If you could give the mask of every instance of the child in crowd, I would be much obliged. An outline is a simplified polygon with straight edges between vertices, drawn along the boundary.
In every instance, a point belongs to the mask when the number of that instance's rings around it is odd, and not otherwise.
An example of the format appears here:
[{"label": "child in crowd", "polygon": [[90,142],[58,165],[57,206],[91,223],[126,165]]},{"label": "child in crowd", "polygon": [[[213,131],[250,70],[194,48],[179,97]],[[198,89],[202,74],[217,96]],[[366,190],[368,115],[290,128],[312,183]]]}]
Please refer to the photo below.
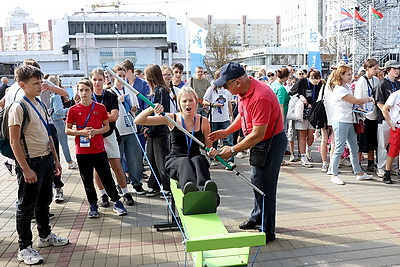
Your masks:
[{"label": "child in crowd", "polygon": [[[16,159],[16,172],[18,180],[18,197],[16,217],[16,225],[19,238],[19,251],[17,255],[17,259],[29,265],[42,263],[44,259],[36,250],[32,248],[32,242],[31,219],[35,216],[39,236],[37,244],[39,248],[51,246],[63,246],[69,243],[69,239],[60,237],[51,232],[51,228],[49,224],[49,206],[52,200],[52,183],[55,175],[61,175],[61,166],[53,142],[48,124],[49,118],[47,114],[46,107],[37,97],[40,95],[43,75],[39,68],[32,66],[23,66],[16,69],[15,74],[15,79],[24,93],[22,102],[28,110],[30,120],[24,129],[24,133],[21,133],[21,127],[23,120],[23,110],[20,104],[12,104],[9,110],[9,116],[8,120],[10,143]],[[21,140],[24,140],[25,148],[22,147]]]},{"label": "child in crowd", "polygon": [[[128,213],[121,201],[112,178],[107,156],[104,145],[102,134],[109,130],[109,119],[105,106],[92,100],[93,89],[93,85],[91,81],[87,79],[83,79],[77,83],[77,91],[80,98],[80,102],[69,109],[66,121],[67,125],[66,134],[75,136],[76,152],[77,161],[81,177],[84,184],[86,194],[90,205],[89,218],[99,218],[97,200],[97,196],[93,181],[93,169],[97,171],[108,195],[114,203],[114,211],[121,216]],[[77,128],[72,128],[74,124]]]},{"label": "child in crowd", "polygon": [[391,94],[386,102],[383,107],[382,112],[385,119],[388,123],[390,128],[389,149],[387,154],[386,163],[386,168],[385,173],[382,181],[386,184],[392,184],[392,181],[390,175],[393,163],[395,158],[399,156],[400,148],[400,91],[396,91]]}]

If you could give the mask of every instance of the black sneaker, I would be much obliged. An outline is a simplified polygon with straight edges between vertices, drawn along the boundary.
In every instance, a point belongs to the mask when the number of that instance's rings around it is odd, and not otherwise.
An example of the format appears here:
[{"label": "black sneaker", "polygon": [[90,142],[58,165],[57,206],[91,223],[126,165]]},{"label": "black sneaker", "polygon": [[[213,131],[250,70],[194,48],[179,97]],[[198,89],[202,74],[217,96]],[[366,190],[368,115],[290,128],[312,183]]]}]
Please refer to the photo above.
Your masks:
[{"label": "black sneaker", "polygon": [[375,173],[377,170],[377,166],[378,165],[374,164],[370,166],[367,166],[366,171],[367,172],[371,172]]},{"label": "black sneaker", "polygon": [[4,164],[11,175],[13,175],[12,170],[12,164],[11,164],[6,161],[5,160]]},{"label": "black sneaker", "polygon": [[103,194],[101,197],[101,199],[100,206],[106,208],[110,206],[109,199],[109,198],[107,194]]},{"label": "black sneaker", "polygon": [[390,176],[390,173],[386,172],[383,178],[383,182],[386,184],[391,184],[393,183]]},{"label": "black sneaker", "polygon": [[147,194],[145,193],[147,192],[143,189],[142,185],[136,185],[138,186],[133,186],[133,187],[136,192],[136,194],[141,195]]},{"label": "black sneaker", "polygon": [[153,197],[160,193],[160,191],[152,188],[149,188],[147,192],[146,191],[146,196],[149,197]]},{"label": "black sneaker", "polygon": [[132,197],[129,193],[127,193],[123,195],[123,199],[125,204],[128,206],[133,206],[135,203]]}]

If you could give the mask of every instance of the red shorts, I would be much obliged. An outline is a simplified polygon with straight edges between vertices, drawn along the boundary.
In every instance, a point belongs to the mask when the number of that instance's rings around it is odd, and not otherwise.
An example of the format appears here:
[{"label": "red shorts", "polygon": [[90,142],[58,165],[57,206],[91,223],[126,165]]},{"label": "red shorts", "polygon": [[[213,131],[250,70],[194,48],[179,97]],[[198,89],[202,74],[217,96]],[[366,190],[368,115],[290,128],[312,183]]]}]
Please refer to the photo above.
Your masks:
[{"label": "red shorts", "polygon": [[394,158],[400,155],[400,128],[396,128],[396,130],[394,131],[390,129],[389,148],[387,156]]}]

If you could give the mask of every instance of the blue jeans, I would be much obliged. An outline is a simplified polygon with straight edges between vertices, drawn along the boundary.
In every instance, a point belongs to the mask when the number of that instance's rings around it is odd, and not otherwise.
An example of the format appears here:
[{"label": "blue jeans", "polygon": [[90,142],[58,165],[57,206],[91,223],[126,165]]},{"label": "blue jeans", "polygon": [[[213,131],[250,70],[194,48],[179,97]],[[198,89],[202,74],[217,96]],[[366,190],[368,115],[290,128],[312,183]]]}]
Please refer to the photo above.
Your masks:
[{"label": "blue jeans", "polygon": [[262,197],[258,192],[254,191],[255,198],[254,207],[251,213],[250,221],[261,223],[262,221],[262,213],[261,208],[265,203],[264,212],[264,223],[262,231],[268,236],[275,234],[276,208],[276,203],[277,183],[281,165],[287,145],[287,138],[285,132],[283,131],[273,137],[270,146],[269,152],[268,152],[265,165],[261,167],[252,166],[251,180],[254,185],[264,192],[265,196],[265,202]]},{"label": "blue jeans", "polygon": [[65,132],[65,125],[63,120],[54,120],[53,123],[57,130],[57,134],[65,159],[67,162],[71,162],[72,160],[68,144],[68,138]]},{"label": "blue jeans", "polygon": [[[211,122],[211,131],[213,132],[221,129],[225,129],[229,127],[230,123],[230,121],[225,121],[223,122]],[[232,133],[225,138],[222,139],[223,145],[226,146],[232,146],[233,144],[233,138]],[[216,150],[217,148],[218,141],[217,141],[213,143],[213,146]],[[233,157],[228,160],[230,162],[234,162],[234,157]]]},{"label": "blue jeans", "polygon": [[129,176],[130,181],[132,186],[137,186],[142,185],[141,180],[143,177],[143,166],[142,153],[136,136],[135,137],[134,133],[130,134],[121,136],[121,141],[119,145],[121,156],[121,164],[122,162],[123,156],[125,153],[126,165],[128,170]]},{"label": "blue jeans", "polygon": [[337,176],[339,172],[339,163],[341,156],[344,151],[345,144],[346,142],[348,146],[350,151],[350,159],[353,169],[354,173],[359,173],[363,172],[359,164],[359,161],[357,153],[359,149],[357,141],[357,136],[355,132],[353,123],[349,123],[333,121],[332,126],[334,132],[335,140],[335,149],[333,154],[332,167],[332,173]]}]

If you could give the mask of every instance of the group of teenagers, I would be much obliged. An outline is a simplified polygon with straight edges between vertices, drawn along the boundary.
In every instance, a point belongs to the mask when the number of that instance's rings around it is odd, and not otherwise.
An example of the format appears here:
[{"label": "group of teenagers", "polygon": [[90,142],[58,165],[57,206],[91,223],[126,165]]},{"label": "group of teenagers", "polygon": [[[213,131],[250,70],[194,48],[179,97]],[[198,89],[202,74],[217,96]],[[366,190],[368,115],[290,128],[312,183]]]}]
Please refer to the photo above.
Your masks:
[{"label": "group of teenagers", "polygon": [[[65,116],[63,127],[55,127],[51,109],[41,100],[46,92],[51,91],[51,97],[65,94],[60,84],[43,83],[44,74],[40,71],[40,65],[34,59],[24,60],[24,65],[15,70],[16,85],[6,93],[5,99],[11,99],[5,106],[8,113],[9,141],[15,157],[15,170],[19,185],[16,217],[19,248],[17,259],[28,264],[36,264],[44,261],[43,257],[32,246],[31,218],[35,218],[39,235],[37,243],[38,248],[50,246],[63,246],[69,244],[69,239],[55,235],[51,230],[49,223],[50,206],[57,176],[61,182],[61,168],[59,154],[54,141],[61,134],[75,136],[75,147],[77,163],[89,206],[88,218],[99,218],[98,196],[95,187],[95,182],[100,192],[101,202],[105,207],[109,197],[114,203],[113,210],[120,216],[127,215],[127,210],[124,205],[134,205],[134,201],[128,191],[127,180],[138,194],[146,193],[142,186],[143,168],[140,133],[146,138],[145,153],[152,170],[148,183],[148,192],[156,192],[162,190],[164,197],[170,195],[170,178],[178,180],[183,193],[202,190],[218,192],[216,183],[210,179],[209,163],[204,154],[213,160],[218,153],[211,143],[225,138],[240,129],[240,120],[235,124],[235,128],[216,131],[212,133],[209,120],[198,113],[199,99],[195,90],[181,82],[179,90],[171,84],[166,83],[164,76],[173,76],[154,63],[150,65],[144,71],[146,81],[135,76],[132,62],[125,60],[112,71],[155,104],[154,108],[149,107],[118,79],[110,79],[109,75],[100,68],[92,70],[89,77],[79,81],[76,86],[75,104],[64,108]],[[200,145],[189,138],[174,125],[180,125],[211,149],[207,152],[202,154]],[[219,155],[228,161],[239,151],[227,146],[222,148]],[[252,216],[261,217],[261,199],[258,200]],[[270,222],[270,240],[274,239],[274,223]],[[118,186],[116,186],[110,169],[114,171]],[[225,81],[219,88],[227,87],[229,81]],[[171,117],[176,123],[171,123],[165,116]],[[240,76],[244,76],[244,69],[240,67]],[[28,112],[28,123],[26,123],[25,108]],[[226,74],[220,77],[221,81],[228,78]],[[240,151],[249,148],[247,143]],[[251,131],[251,121],[246,127]],[[181,64],[177,68],[184,72]]]},{"label": "group of teenagers", "polygon": [[[294,144],[297,138],[300,161],[303,167],[313,167],[311,152],[311,147],[319,133],[321,137],[320,151],[322,160],[322,171],[331,175],[331,182],[340,185],[346,184],[339,176],[339,164],[348,156],[357,180],[369,180],[374,178],[371,174],[376,173],[378,177],[382,177],[385,184],[393,183],[391,176],[394,159],[399,156],[400,146],[399,126],[400,122],[399,112],[400,104],[399,92],[400,86],[399,78],[400,70],[400,64],[394,60],[389,60],[381,67],[376,59],[367,59],[360,70],[356,80],[351,67],[343,63],[333,69],[326,81],[321,78],[321,73],[317,70],[312,69],[304,76],[299,77],[292,87],[284,88],[285,79],[277,79],[278,86],[271,85],[278,98],[283,111],[289,144],[290,157],[289,162],[297,161],[297,156],[294,150]],[[316,130],[311,124],[305,112],[302,120],[285,120],[291,97],[299,98],[304,105],[304,110],[310,109],[319,101],[323,101],[327,118],[325,126]],[[367,154],[368,165],[365,169],[361,166],[361,161],[364,157],[363,153]],[[278,76],[284,72],[288,78],[287,67],[278,71]],[[329,146],[330,148],[330,160],[328,161]]]}]

